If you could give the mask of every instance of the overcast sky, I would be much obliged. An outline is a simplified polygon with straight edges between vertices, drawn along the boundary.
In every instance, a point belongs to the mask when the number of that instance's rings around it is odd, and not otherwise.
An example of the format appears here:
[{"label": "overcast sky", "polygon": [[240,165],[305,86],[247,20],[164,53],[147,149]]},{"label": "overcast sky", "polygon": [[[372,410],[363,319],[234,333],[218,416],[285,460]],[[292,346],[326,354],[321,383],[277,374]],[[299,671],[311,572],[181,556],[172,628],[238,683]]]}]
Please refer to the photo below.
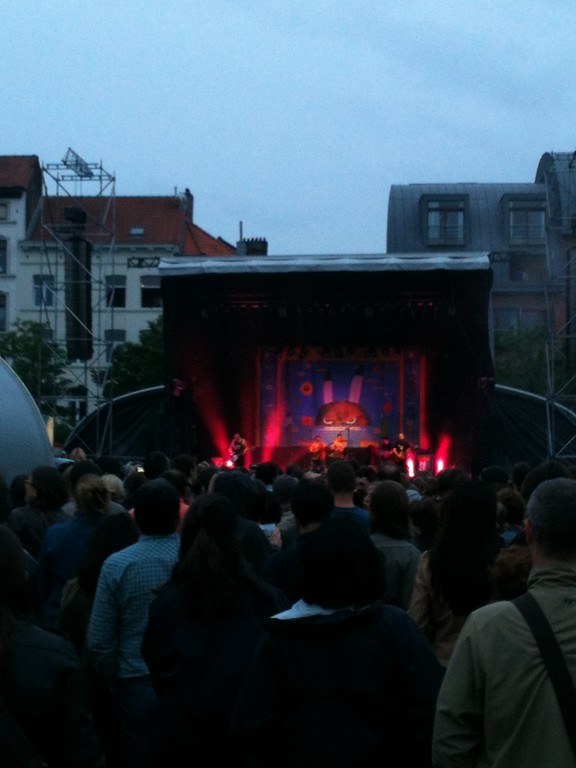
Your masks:
[{"label": "overcast sky", "polygon": [[[1,83],[0,154],[37,154],[42,164],[60,162],[69,146],[89,162],[99,162],[116,177],[115,195],[164,195],[189,187],[195,197],[195,223],[234,244],[242,221],[244,237],[266,237],[272,254],[375,253],[386,251],[386,214],[390,185],[420,182],[532,182],[542,153],[576,151],[576,1],[570,0],[165,0],[0,0]],[[75,191],[94,195],[94,185],[84,184]]]}]

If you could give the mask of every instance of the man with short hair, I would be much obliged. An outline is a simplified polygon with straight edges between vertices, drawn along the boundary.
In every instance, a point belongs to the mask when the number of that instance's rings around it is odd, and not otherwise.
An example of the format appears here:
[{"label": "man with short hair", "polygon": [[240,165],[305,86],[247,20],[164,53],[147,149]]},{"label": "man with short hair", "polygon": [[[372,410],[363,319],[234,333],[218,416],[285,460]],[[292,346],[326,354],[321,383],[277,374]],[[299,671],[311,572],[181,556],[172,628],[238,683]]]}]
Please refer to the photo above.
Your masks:
[{"label": "man with short hair", "polygon": [[[552,684],[534,637],[523,616],[513,602],[494,602],[473,612],[465,624],[448,667],[438,700],[434,731],[433,764],[436,768],[509,768],[513,766],[534,766],[552,768],[576,767],[576,760]],[[559,478],[541,482],[528,501],[525,524],[526,538],[532,554],[532,567],[527,588],[545,614],[567,663],[572,679],[576,679],[576,479]]]},{"label": "man with short hair", "polygon": [[369,518],[367,510],[356,505],[354,501],[354,494],[356,486],[356,474],[353,467],[348,461],[342,460],[335,460],[329,466],[326,475],[326,480],[329,488],[334,498],[334,504],[333,517],[343,516],[347,518],[354,519],[361,523],[369,532],[370,528]]},{"label": "man with short hair", "polygon": [[148,668],[142,656],[140,647],[148,618],[148,610],[156,589],[169,579],[178,555],[180,541],[176,531],[179,520],[180,499],[176,488],[164,479],[159,478],[145,482],[135,493],[134,518],[141,535],[138,542],[108,557],[101,570],[87,634],[87,649],[89,658],[99,678],[108,688],[117,692],[118,702],[118,725],[124,767],[146,768],[149,764],[149,723],[157,701]]}]

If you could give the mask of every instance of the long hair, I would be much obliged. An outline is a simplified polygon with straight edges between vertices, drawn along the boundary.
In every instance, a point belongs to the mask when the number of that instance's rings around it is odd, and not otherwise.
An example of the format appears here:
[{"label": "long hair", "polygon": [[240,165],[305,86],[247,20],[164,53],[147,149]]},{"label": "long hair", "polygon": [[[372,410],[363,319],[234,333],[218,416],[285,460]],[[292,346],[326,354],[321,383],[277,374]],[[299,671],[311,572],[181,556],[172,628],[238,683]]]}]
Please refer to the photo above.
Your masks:
[{"label": "long hair", "polygon": [[492,590],[489,575],[489,570],[500,550],[500,542],[497,530],[497,507],[495,491],[486,483],[479,480],[469,480],[460,484],[445,496],[440,509],[440,529],[436,542],[430,551],[429,561],[432,587],[448,602],[453,613],[459,616],[466,616],[473,610],[487,603],[491,599]]},{"label": "long hair", "polygon": [[187,612],[209,620],[226,614],[239,592],[247,588],[257,594],[260,590],[258,581],[242,553],[236,531],[238,517],[232,502],[223,494],[207,493],[195,500],[185,518],[182,526],[179,559],[173,571],[172,582],[179,587]]}]

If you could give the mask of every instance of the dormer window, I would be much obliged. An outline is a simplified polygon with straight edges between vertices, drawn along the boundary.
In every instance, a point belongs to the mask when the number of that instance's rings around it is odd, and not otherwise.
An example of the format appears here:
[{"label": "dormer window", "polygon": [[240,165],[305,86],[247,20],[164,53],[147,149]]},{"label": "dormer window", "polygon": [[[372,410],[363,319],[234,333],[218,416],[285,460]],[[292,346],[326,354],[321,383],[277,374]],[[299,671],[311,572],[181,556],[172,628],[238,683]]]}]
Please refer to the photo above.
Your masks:
[{"label": "dormer window", "polygon": [[142,226],[132,226],[130,230],[130,235],[132,236],[139,237],[143,237],[145,233],[145,228]]},{"label": "dormer window", "polygon": [[509,240],[510,245],[542,245],[545,241],[545,206],[544,201],[535,201],[524,200],[520,201],[509,201],[508,208]]},{"label": "dormer window", "polygon": [[0,221],[6,221],[8,220],[9,208],[8,204],[3,202],[0,202]]},{"label": "dormer window", "polygon": [[441,198],[427,198],[424,202],[423,209],[426,244],[430,246],[447,247],[466,246],[466,218],[467,202],[466,198],[446,196]]}]

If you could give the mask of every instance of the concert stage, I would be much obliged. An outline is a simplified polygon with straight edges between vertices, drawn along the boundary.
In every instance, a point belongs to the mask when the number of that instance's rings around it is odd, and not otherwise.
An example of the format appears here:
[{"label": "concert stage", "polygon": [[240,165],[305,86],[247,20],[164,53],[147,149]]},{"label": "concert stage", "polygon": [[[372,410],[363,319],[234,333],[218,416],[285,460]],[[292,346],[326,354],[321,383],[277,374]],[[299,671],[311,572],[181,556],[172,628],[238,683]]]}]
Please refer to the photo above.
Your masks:
[{"label": "concert stage", "polygon": [[328,444],[339,431],[346,435],[350,448],[369,454],[385,434],[394,440],[401,430],[414,448],[441,454],[446,465],[477,467],[487,462],[493,369],[488,328],[488,308],[492,275],[486,253],[439,253],[428,256],[406,254],[291,257],[203,257],[166,259],[160,262],[168,372],[177,429],[175,450],[192,451],[202,458],[225,456],[232,435],[239,431],[252,447],[248,463],[275,460],[282,465],[301,461],[316,434]]}]

